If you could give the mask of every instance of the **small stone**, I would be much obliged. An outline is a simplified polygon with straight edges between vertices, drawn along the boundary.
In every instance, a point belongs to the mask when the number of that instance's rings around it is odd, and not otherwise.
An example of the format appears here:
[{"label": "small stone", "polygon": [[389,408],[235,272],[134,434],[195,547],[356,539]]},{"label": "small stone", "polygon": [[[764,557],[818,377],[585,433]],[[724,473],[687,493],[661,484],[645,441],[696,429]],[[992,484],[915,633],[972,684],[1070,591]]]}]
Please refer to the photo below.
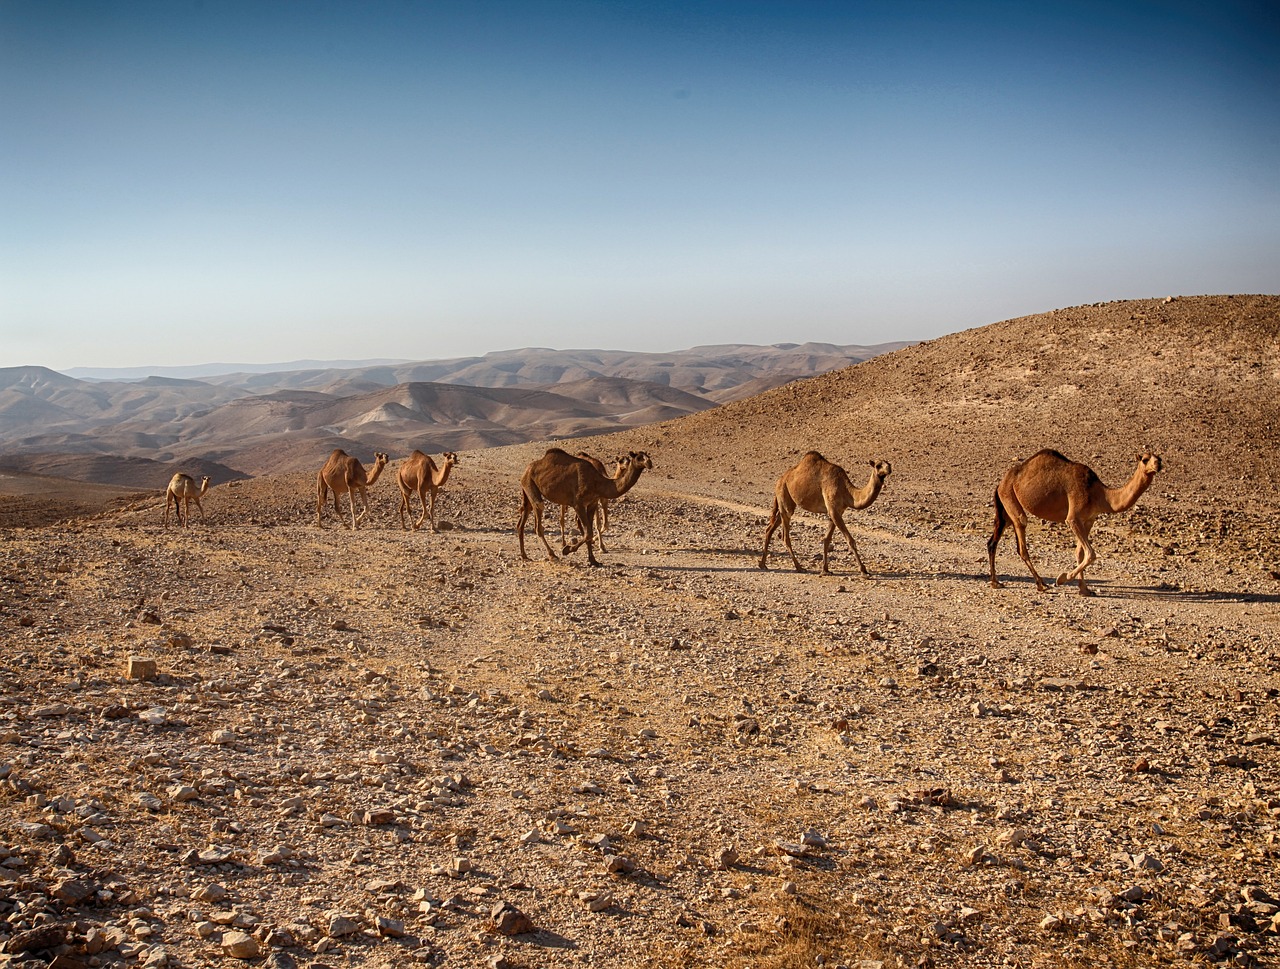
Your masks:
[{"label": "small stone", "polygon": [[18,932],[9,937],[2,948],[5,953],[16,955],[27,952],[51,949],[64,944],[66,940],[66,927],[59,924],[45,924],[35,928]]},{"label": "small stone", "polygon": [[610,892],[604,891],[599,892],[581,891],[578,895],[579,900],[583,902],[591,912],[596,913],[606,910],[614,904],[614,897]]},{"label": "small stone", "polygon": [[251,960],[261,958],[262,950],[258,941],[252,936],[240,931],[230,931],[223,934],[221,942],[224,953],[230,957],[245,960]]},{"label": "small stone", "polygon": [[218,903],[224,901],[229,897],[230,893],[223,885],[216,883],[211,883],[193,891],[192,897],[194,900],[212,903]]},{"label": "small stone", "polygon": [[145,793],[138,796],[138,803],[143,809],[154,813],[163,810],[164,804],[160,799],[150,794]]},{"label": "small stone", "polygon": [[627,875],[633,873],[637,867],[634,861],[626,855],[608,855],[605,860],[605,867],[606,871],[615,874]]},{"label": "small stone", "polygon": [[52,894],[62,902],[69,905],[78,905],[89,899],[96,893],[97,889],[95,885],[78,879],[70,878],[61,882],[53,888]]},{"label": "small stone", "polygon": [[739,853],[732,847],[725,846],[719,849],[712,855],[712,868],[719,871],[727,871],[739,861]]},{"label": "small stone", "polygon": [[127,661],[126,675],[129,680],[147,681],[154,680],[158,674],[158,667],[155,659],[130,656]]},{"label": "small stone", "polygon": [[536,928],[530,919],[517,908],[506,902],[499,902],[491,908],[489,920],[486,927],[489,931],[505,936],[514,936],[534,932]]},{"label": "small stone", "polygon": [[405,937],[405,926],[402,921],[383,917],[377,917],[375,924],[376,929],[380,937],[399,939]]},{"label": "small stone", "polygon": [[808,847],[804,845],[780,841],[776,842],[776,848],[779,853],[796,858],[807,858],[810,854]]},{"label": "small stone", "polygon": [[328,938],[345,938],[359,934],[360,928],[356,921],[344,916],[336,915],[331,917],[326,930]]},{"label": "small stone", "polygon": [[1136,855],[1132,856],[1132,864],[1134,868],[1156,872],[1160,872],[1164,870],[1164,864],[1158,859],[1153,856],[1146,853],[1141,853]]},{"label": "small stone", "polygon": [[234,731],[227,729],[219,729],[212,732],[210,739],[213,744],[221,746],[229,745],[235,742],[236,738]]}]

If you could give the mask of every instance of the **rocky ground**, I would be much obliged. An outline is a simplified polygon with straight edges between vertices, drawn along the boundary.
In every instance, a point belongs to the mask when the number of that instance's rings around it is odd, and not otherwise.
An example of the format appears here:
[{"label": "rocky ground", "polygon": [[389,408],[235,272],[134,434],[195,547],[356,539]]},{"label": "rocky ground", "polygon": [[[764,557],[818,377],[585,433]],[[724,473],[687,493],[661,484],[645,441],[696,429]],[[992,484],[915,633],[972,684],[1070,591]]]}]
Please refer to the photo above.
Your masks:
[{"label": "rocky ground", "polygon": [[[1080,307],[965,332],[675,422],[575,444],[605,457],[642,447],[656,463],[616,510],[599,570],[576,556],[548,563],[535,537],[521,562],[514,532],[520,471],[546,444],[463,453],[440,503],[441,533],[401,531],[391,464],[371,490],[372,519],[354,535],[331,516],[318,528],[310,473],[215,483],[191,529],[161,526],[163,494],[76,493],[39,486],[0,500],[0,966],[404,966],[782,967],[1280,965],[1280,609],[1276,479],[1280,474],[1280,298],[1208,297]],[[1008,536],[996,562],[1006,589],[986,582],[991,493],[1008,462],[1047,445],[1089,462],[1112,485],[1127,479],[1142,446],[1160,451],[1166,467],[1133,511],[1097,524],[1093,599],[1062,588],[1037,594]],[[778,537],[768,572],[756,566],[773,479],[815,445],[861,480],[874,457],[895,467],[877,503],[851,516],[870,579],[837,544],[831,577],[793,572]],[[1064,527],[1033,524],[1029,540],[1045,576],[1062,572],[1072,552]],[[821,548],[819,522],[804,515],[795,542],[811,569]]]},{"label": "rocky ground", "polygon": [[[1275,579],[1250,561],[1166,548],[1170,503],[1097,527],[1096,599],[1062,589],[1038,595],[1008,542],[998,561],[1007,589],[986,585],[985,518],[941,523],[890,496],[853,518],[870,580],[837,545],[833,577],[793,573],[779,543],[768,572],[755,567],[765,510],[724,489],[664,475],[662,456],[616,511],[600,570],[570,561],[519,561],[513,532],[517,475],[534,448],[465,454],[440,505],[440,534],[400,532],[388,482],[375,485],[372,527],[353,534],[331,519],[316,527],[309,475],[258,480],[212,490],[191,529],[162,528],[157,496],[93,518],[5,531],[0,553],[3,690],[0,694],[0,938],[8,964],[170,966],[264,962],[269,965],[769,966],[1276,964],[1280,809],[1280,662]],[[1034,528],[1033,549],[1049,575],[1070,556],[1064,531]],[[816,519],[806,518],[795,538],[811,565],[821,546]]]}]

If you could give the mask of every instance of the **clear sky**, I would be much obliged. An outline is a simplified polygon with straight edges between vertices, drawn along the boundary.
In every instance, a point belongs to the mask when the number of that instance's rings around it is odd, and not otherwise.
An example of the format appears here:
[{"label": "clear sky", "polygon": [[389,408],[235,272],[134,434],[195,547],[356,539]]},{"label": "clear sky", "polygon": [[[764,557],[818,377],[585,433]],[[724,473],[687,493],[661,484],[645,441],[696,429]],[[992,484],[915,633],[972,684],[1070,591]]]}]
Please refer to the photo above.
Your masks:
[{"label": "clear sky", "polygon": [[927,338],[1004,318],[1087,302],[1178,294],[1280,292],[1280,25],[1274,3],[950,2],[379,0],[0,0],[0,366],[96,367],[325,359],[450,357],[524,346],[673,350],[704,343],[874,342]]}]

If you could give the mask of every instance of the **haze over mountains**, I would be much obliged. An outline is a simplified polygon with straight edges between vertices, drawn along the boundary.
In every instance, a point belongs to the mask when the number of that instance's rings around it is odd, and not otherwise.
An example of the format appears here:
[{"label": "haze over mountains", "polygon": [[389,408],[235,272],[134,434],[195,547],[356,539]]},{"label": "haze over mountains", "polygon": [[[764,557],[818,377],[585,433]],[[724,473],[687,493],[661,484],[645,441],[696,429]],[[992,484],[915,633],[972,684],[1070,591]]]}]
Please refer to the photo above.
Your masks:
[{"label": "haze over mountains", "polygon": [[223,367],[156,368],[146,377],[132,371],[78,369],[75,376],[37,367],[0,368],[0,469],[130,487],[156,487],[175,470],[224,480],[310,468],[334,446],[360,453],[377,449],[400,455],[418,447],[426,451],[459,450],[605,432],[677,418],[758,393],[797,379],[845,367],[910,344],[896,343],[867,347],[809,343],[768,346],[720,345],[662,354],[603,350],[522,349],[451,360],[415,362],[378,361],[258,371],[255,367],[217,373]]}]

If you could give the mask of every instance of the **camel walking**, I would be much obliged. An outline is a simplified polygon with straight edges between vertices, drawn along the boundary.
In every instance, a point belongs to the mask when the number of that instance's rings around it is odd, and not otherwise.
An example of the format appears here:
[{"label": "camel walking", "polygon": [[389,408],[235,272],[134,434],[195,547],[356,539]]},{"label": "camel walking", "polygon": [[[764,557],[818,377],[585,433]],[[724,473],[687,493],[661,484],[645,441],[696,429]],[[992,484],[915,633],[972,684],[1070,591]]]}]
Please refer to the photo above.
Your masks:
[{"label": "camel walking", "polygon": [[759,562],[760,569],[766,569],[770,538],[781,523],[785,544],[790,554],[796,571],[805,572],[793,549],[791,537],[791,520],[796,507],[817,514],[825,514],[830,521],[824,538],[821,574],[829,575],[829,557],[834,533],[837,527],[847,540],[862,573],[869,574],[859,554],[853,537],[842,518],[848,509],[863,510],[875,501],[892,469],[889,462],[872,460],[869,480],[863,488],[855,490],[846,471],[841,467],[827,460],[819,453],[811,450],[804,454],[798,463],[779,478],[775,486],[775,496]]},{"label": "camel walking", "polygon": [[[367,489],[377,481],[388,461],[388,454],[375,451],[375,463],[371,475],[358,460],[340,449],[334,449],[319,473],[317,481],[317,524],[322,526],[322,515],[328,496],[332,491],[335,515],[340,515],[339,495],[348,494],[351,514],[351,527],[354,531],[369,512]],[[358,492],[364,509],[356,516],[356,496]]]},{"label": "camel walking", "polygon": [[[208,491],[211,479],[207,476],[203,476],[198,490],[192,477],[183,473],[176,473],[171,479],[167,487],[163,524],[167,526],[170,504],[172,503],[177,521],[184,527],[189,527],[189,510],[193,500],[200,511],[202,524],[205,518],[200,498]],[[185,517],[183,511],[180,501],[185,507]]]},{"label": "camel walking", "polygon": [[602,500],[615,500],[632,488],[644,470],[653,468],[652,460],[646,452],[630,452],[625,461],[619,464],[615,477],[609,478],[599,472],[590,462],[571,455],[559,448],[552,448],[526,468],[521,481],[522,493],[517,532],[521,557],[527,560],[524,542],[524,531],[529,515],[533,513],[535,531],[546,547],[549,560],[557,558],[543,531],[543,510],[547,501],[572,507],[585,531],[583,537],[572,544],[565,544],[561,554],[568,554],[586,543],[589,565],[599,566],[592,549],[597,504]]},{"label": "camel walking", "polygon": [[994,496],[995,515],[994,530],[987,543],[991,588],[1003,588],[995,573],[995,554],[1006,526],[1012,525],[1017,542],[1018,552],[1041,592],[1048,588],[1037,572],[1030,558],[1026,535],[1027,516],[1032,515],[1050,522],[1066,522],[1076,540],[1075,554],[1076,568],[1057,577],[1058,586],[1077,580],[1079,595],[1095,595],[1085,584],[1084,572],[1096,559],[1095,551],[1089,540],[1089,533],[1096,519],[1105,514],[1117,514],[1129,510],[1147,489],[1161,468],[1161,457],[1148,453],[1138,455],[1136,468],[1128,483],[1118,488],[1110,488],[1104,485],[1093,470],[1083,464],[1071,461],[1055,450],[1045,449],[1005,471]]},{"label": "camel walking", "polygon": [[[604,542],[604,532],[608,529],[609,519],[609,500],[603,499],[596,505],[596,540],[602,553],[607,551]],[[580,451],[574,456],[580,459],[588,461],[601,474],[607,477],[617,477],[621,464],[630,459],[625,457],[615,459],[614,469],[611,475],[606,469],[604,462],[586,452]],[[561,504],[560,525],[560,534],[562,545],[565,541],[566,529],[566,513],[569,507]],[[578,528],[580,533],[584,533],[584,529],[579,521]]]},{"label": "camel walking", "polygon": [[[411,515],[410,496],[417,493],[422,507],[422,514],[412,526],[412,530],[417,531],[425,520],[429,520],[429,526],[432,533],[437,532],[434,508],[437,494],[447,481],[453,468],[459,462],[455,452],[444,452],[442,456],[443,465],[438,468],[431,457],[419,450],[415,450],[400,466],[397,472],[397,482],[401,493],[400,516],[403,528],[407,528],[406,511]],[[428,513],[428,493],[430,509]]]}]

